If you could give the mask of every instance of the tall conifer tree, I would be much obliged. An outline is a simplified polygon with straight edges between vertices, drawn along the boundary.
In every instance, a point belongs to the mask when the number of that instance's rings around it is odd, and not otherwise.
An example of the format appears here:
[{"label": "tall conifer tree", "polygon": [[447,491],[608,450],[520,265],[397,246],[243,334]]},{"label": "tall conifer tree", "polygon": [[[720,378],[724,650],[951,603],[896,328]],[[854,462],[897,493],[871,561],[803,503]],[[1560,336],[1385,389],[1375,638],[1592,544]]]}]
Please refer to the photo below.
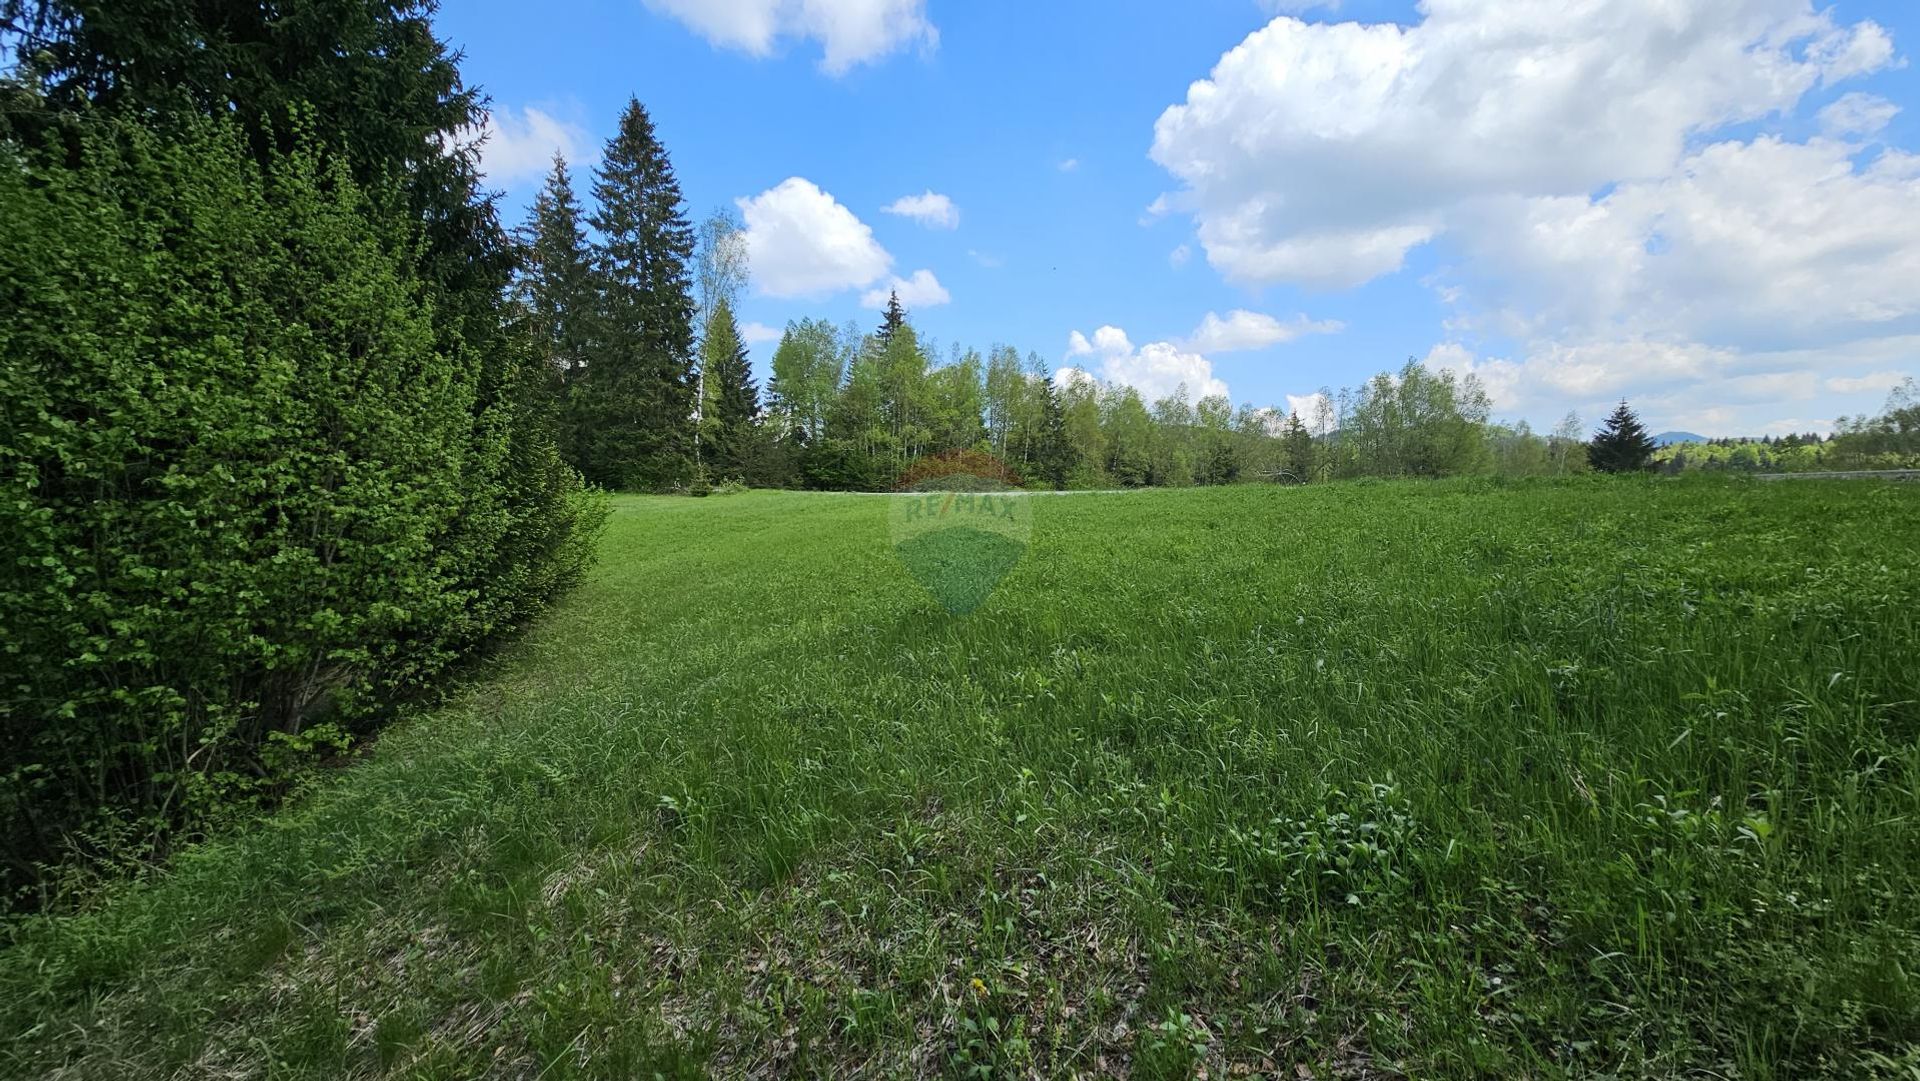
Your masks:
[{"label": "tall conifer tree", "polygon": [[876,351],[883,354],[892,343],[897,332],[906,325],[906,313],[900,302],[896,291],[890,291],[882,322],[874,337]]},{"label": "tall conifer tree", "polygon": [[551,172],[535,201],[522,231],[523,265],[517,291],[529,321],[536,350],[566,384],[580,379],[590,355],[592,314],[595,305],[593,265],[580,211],[565,160],[556,154]]},{"label": "tall conifer tree", "polygon": [[695,243],[677,179],[645,108],[631,99],[598,169],[594,192],[599,206],[591,221],[600,238],[595,250],[598,284],[597,343],[585,380],[589,405],[582,416],[581,467],[591,479],[610,486],[654,490],[686,483],[693,474],[693,303],[690,268]]},{"label": "tall conifer tree", "polygon": [[1045,479],[1057,490],[1065,490],[1079,463],[1079,454],[1072,441],[1067,425],[1064,406],[1059,392],[1052,378],[1048,375],[1040,385],[1041,413],[1036,461]]},{"label": "tall conifer tree", "polygon": [[708,399],[701,413],[708,433],[706,444],[711,469],[722,476],[738,476],[751,464],[760,411],[758,388],[753,380],[750,362],[729,301],[723,298],[717,301],[705,329],[702,346],[705,391]]}]

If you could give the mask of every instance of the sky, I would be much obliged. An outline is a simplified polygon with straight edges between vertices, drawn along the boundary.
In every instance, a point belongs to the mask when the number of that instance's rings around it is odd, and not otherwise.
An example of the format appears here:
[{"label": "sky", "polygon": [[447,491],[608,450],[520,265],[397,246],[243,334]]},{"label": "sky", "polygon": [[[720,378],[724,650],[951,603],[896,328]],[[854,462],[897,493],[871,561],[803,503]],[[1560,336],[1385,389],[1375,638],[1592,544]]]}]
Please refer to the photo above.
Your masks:
[{"label": "sky", "polygon": [[519,223],[555,152],[589,170],[630,96],[646,105],[671,156],[693,219],[730,209],[746,223],[752,276],[739,310],[762,379],[781,326],[803,316],[873,324],[890,288],[937,347],[1011,345],[1049,365],[1137,386],[1151,401],[1178,388],[1307,413],[1319,388],[1354,385],[1412,359],[1481,379],[1500,418],[1550,430],[1571,409],[1592,425],[1625,396],[1651,428],[1720,436],[1830,430],[1836,417],[1877,412],[1893,384],[1920,371],[1920,72],[1908,60],[1920,37],[1920,4],[1904,0],[1262,0],[582,0],[539,10],[495,0],[453,0],[435,19],[493,105],[482,160],[508,223]]}]

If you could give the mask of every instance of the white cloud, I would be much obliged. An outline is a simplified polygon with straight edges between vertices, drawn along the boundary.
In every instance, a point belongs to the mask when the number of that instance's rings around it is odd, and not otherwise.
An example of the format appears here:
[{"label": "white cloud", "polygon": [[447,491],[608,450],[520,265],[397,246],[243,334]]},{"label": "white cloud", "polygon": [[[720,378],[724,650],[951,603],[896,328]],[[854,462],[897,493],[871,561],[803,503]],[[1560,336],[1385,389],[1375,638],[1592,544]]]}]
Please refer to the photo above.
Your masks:
[{"label": "white cloud", "polygon": [[1326,403],[1330,407],[1332,402],[1325,394],[1318,392],[1302,396],[1284,395],[1289,413],[1297,415],[1310,430],[1314,428],[1322,403]]},{"label": "white cloud", "polygon": [[926,18],[924,0],[645,0],[647,6],[682,22],[715,45],[738,49],[756,57],[770,56],[782,39],[811,39],[823,46],[822,68],[837,76],[860,64],[874,60],[914,43],[930,48],[938,44],[938,31]]},{"label": "white cloud", "polygon": [[1776,418],[1779,403],[1820,400],[1816,410],[1833,414],[1863,407],[1831,396],[1871,394],[1894,380],[1889,364],[1908,363],[1920,344],[1920,159],[1893,150],[1857,166],[1848,145],[1822,138],[1799,144],[1769,138],[1709,145],[1682,161],[1672,177],[1621,184],[1601,198],[1490,199],[1463,216],[1465,304],[1477,299],[1485,309],[1455,321],[1464,330],[1487,329],[1518,341],[1517,359],[1472,360],[1456,367],[1482,377],[1499,410],[1550,418],[1573,406],[1590,415],[1621,395],[1631,396],[1653,426],[1691,428],[1713,434],[1758,433]]},{"label": "white cloud", "polygon": [[1588,405],[1617,398],[1623,394],[1655,391],[1711,380],[1723,387],[1736,369],[1740,354],[1731,350],[1647,340],[1617,340],[1570,344],[1553,341],[1539,342],[1519,361],[1477,358],[1471,350],[1456,342],[1436,346],[1425,359],[1426,366],[1479,376],[1497,410],[1519,410],[1551,402],[1574,401]]},{"label": "white cloud", "polygon": [[1091,372],[1104,381],[1133,386],[1149,403],[1168,396],[1184,385],[1191,399],[1214,395],[1229,395],[1227,384],[1213,377],[1212,365],[1205,357],[1164,341],[1148,343],[1136,350],[1122,329],[1108,325],[1098,328],[1090,339],[1079,331],[1071,332],[1067,354],[1068,358],[1089,358],[1071,370]]},{"label": "white cloud", "polygon": [[960,217],[959,210],[948,196],[929,190],[920,195],[903,196],[882,209],[884,213],[908,217],[929,228],[954,229],[958,227]]},{"label": "white cloud", "polygon": [[784,329],[759,322],[748,322],[740,327],[741,338],[750,346],[778,342],[784,335]]},{"label": "white cloud", "polygon": [[969,249],[967,253],[978,265],[988,269],[998,269],[1004,265],[1004,259],[999,256],[973,249]]},{"label": "white cloud", "polygon": [[1887,393],[1904,382],[1908,374],[1901,371],[1878,371],[1859,376],[1828,378],[1825,382],[1826,389],[1839,393],[1855,394],[1860,393]]},{"label": "white cloud", "polygon": [[1080,166],[1080,162],[1077,158],[1069,157],[1059,162],[1057,165],[1058,170],[1062,172],[1073,172],[1078,170]]},{"label": "white cloud", "polygon": [[1188,244],[1183,243],[1174,248],[1169,254],[1169,263],[1173,268],[1178,269],[1185,267],[1190,260],[1192,252]]},{"label": "white cloud", "polygon": [[[1502,411],[1552,420],[1572,406],[1591,416],[1628,394],[1651,425],[1733,434],[1856,409],[1920,343],[1920,154],[1876,145],[1899,107],[1868,92],[1845,93],[1811,114],[1809,93],[1901,63],[1885,30],[1807,0],[1423,0],[1416,25],[1311,25],[1282,17],[1247,38],[1157,121],[1153,157],[1182,183],[1155,208],[1192,215],[1210,264],[1237,283],[1348,287],[1400,269],[1416,246],[1434,244],[1438,269],[1422,280],[1449,309],[1447,335],[1427,363],[1477,376]],[[1738,130],[1753,123],[1822,132],[1801,142]],[[1510,344],[1482,358],[1461,343],[1483,336]]]},{"label": "white cloud", "polygon": [[1811,432],[1824,434],[1833,431],[1833,420],[1829,418],[1823,419],[1789,418],[1769,422],[1761,426],[1757,434],[1778,436]]},{"label": "white cloud", "polygon": [[1083,368],[1068,365],[1060,367],[1054,372],[1053,377],[1056,387],[1063,389],[1071,386],[1084,384],[1090,387],[1097,387],[1099,381],[1097,377]]},{"label": "white cloud", "polygon": [[1857,91],[1842,96],[1821,110],[1817,116],[1822,132],[1833,138],[1875,135],[1887,126],[1901,110],[1896,104],[1878,96]]},{"label": "white cloud", "polygon": [[871,229],[842,204],[808,180],[795,176],[754,197],[736,199],[745,223],[751,276],[760,293],[781,298],[814,297],[871,284],[888,272],[893,258],[875,241]]},{"label": "white cloud", "polygon": [[1486,200],[1461,213],[1471,292],[1490,304],[1511,327],[1531,335],[1543,327],[1590,337],[1663,337],[1762,349],[1840,342],[1866,335],[1920,327],[1920,157],[1889,151],[1863,167],[1854,165],[1850,145],[1823,138],[1800,145],[1764,136],[1751,142],[1715,143],[1682,160],[1671,177],[1623,183],[1598,200],[1583,196]]},{"label": "white cloud", "polygon": [[[1830,430],[1822,422],[1777,420],[1782,404],[1819,402],[1837,412],[1876,411],[1885,392],[1905,377],[1897,370],[1871,370],[1859,376],[1829,377],[1823,374],[1838,365],[1857,370],[1876,364],[1907,359],[1920,352],[1920,336],[1893,336],[1831,348],[1744,351],[1686,343],[1634,340],[1533,343],[1518,359],[1482,358],[1460,342],[1437,344],[1423,363],[1480,378],[1498,414],[1553,422],[1571,407],[1590,419],[1601,416],[1625,395],[1652,429],[1687,429],[1713,436],[1763,434],[1784,423],[1794,430]],[[1822,395],[1852,395],[1852,403]]]},{"label": "white cloud", "polygon": [[1402,267],[1407,251],[1450,230],[1464,203],[1496,196],[1527,198],[1583,196],[1612,183],[1668,177],[1685,154],[1690,137],[1792,108],[1812,88],[1889,64],[1892,42],[1871,21],[1842,26],[1804,0],[1501,0],[1425,0],[1418,25],[1309,24],[1283,16],[1246,38],[1157,120],[1152,157],[1186,185],[1180,204],[1194,213],[1209,261],[1231,280],[1256,284],[1286,281],[1319,286],[1350,286]]},{"label": "white cloud", "polygon": [[910,309],[943,305],[950,302],[950,295],[929,269],[918,269],[908,278],[893,277],[887,285],[867,291],[862,297],[862,306],[876,310],[886,308],[890,295],[897,295],[902,305]]},{"label": "white cloud", "polygon": [[539,108],[528,106],[517,117],[510,107],[489,112],[481,122],[480,133],[484,139],[480,153],[480,168],[490,183],[508,184],[542,177],[550,170],[555,154],[561,155],[576,173],[596,156],[592,138],[582,125],[560,119]]},{"label": "white cloud", "polygon": [[1345,327],[1338,321],[1313,321],[1302,314],[1284,322],[1270,315],[1244,310],[1233,310],[1223,317],[1209,311],[1185,344],[1200,354],[1260,349],[1294,340],[1304,335],[1337,333]]},{"label": "white cloud", "polygon": [[1831,32],[1818,35],[1808,49],[1808,59],[1822,68],[1822,83],[1828,84],[1870,73],[1896,63],[1891,38],[1882,27],[1872,21],[1863,21],[1847,32]]}]

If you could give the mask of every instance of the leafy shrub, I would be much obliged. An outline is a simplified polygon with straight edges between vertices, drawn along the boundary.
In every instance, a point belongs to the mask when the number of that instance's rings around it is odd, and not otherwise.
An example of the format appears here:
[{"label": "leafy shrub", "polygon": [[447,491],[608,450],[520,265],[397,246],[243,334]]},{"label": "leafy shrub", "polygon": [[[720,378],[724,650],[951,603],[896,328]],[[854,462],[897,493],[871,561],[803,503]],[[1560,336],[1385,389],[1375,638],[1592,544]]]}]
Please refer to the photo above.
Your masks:
[{"label": "leafy shrub", "polygon": [[1001,491],[1020,487],[1022,481],[1019,475],[1001,459],[985,451],[968,449],[930,455],[915,460],[899,477],[895,486],[901,490]]},{"label": "leafy shrub", "polygon": [[12,824],[0,846],[9,895],[69,848],[99,857],[149,849],[172,826],[203,824],[217,809],[266,799],[300,761],[345,744],[383,698],[419,681],[526,616],[583,572],[606,508],[559,459],[546,418],[547,377],[509,337],[492,357],[438,341],[423,287],[409,276],[408,224],[385,218],[344,172],[300,151],[258,166],[236,131],[201,121],[166,133],[98,119],[77,122],[69,153],[43,158],[0,143],[0,391],[0,602],[9,627],[0,651],[0,810]]}]

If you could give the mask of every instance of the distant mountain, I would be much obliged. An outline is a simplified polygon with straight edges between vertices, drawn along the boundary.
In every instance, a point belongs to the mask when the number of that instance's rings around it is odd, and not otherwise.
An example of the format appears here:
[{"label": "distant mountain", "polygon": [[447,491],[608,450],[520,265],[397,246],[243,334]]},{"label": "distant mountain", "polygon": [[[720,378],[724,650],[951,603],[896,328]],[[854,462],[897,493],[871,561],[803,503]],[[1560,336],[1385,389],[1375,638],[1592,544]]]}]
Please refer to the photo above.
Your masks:
[{"label": "distant mountain", "polygon": [[1705,443],[1709,441],[1708,437],[1695,433],[1683,431],[1668,431],[1652,436],[1655,445],[1662,447],[1675,444],[1694,443]]}]

